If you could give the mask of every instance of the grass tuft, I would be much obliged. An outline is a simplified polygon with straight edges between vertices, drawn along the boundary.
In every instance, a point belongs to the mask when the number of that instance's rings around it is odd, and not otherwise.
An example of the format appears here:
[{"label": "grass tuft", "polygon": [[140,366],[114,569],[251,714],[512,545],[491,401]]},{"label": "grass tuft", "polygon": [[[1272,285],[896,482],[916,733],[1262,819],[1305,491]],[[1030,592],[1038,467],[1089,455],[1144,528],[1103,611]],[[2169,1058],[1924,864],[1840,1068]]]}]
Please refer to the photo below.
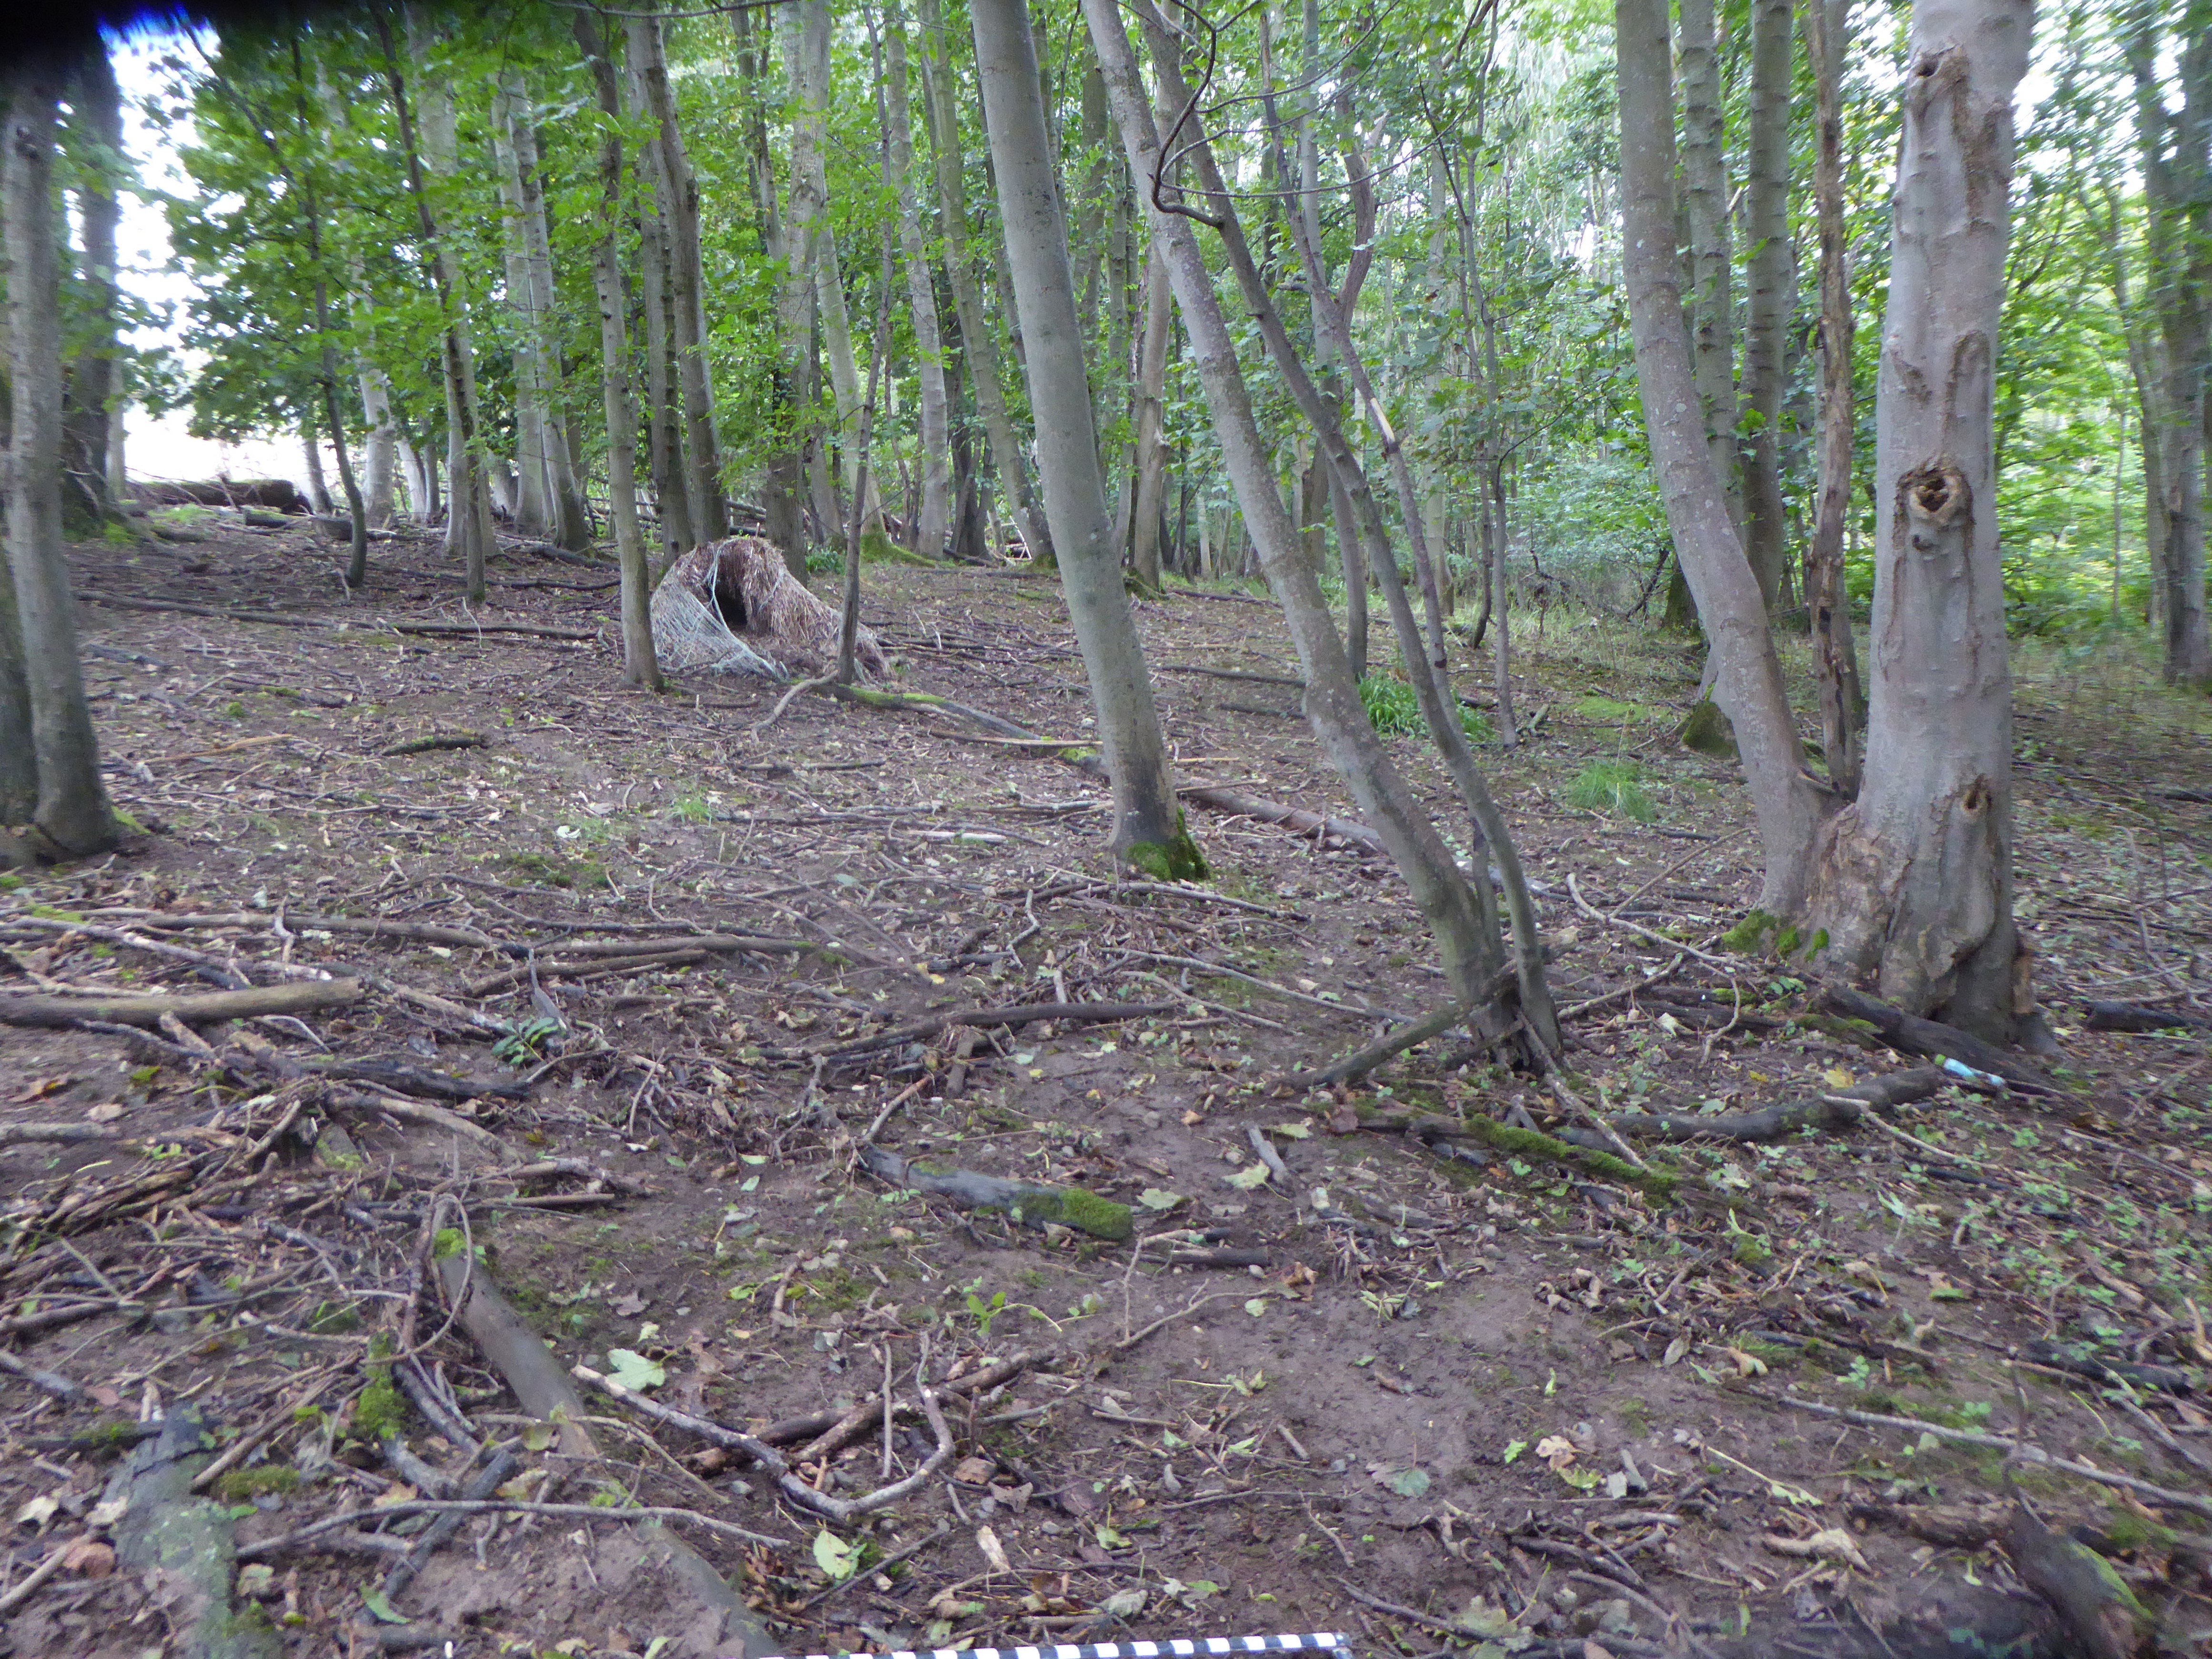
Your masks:
[{"label": "grass tuft", "polygon": [[[1377,733],[1385,737],[1424,735],[1426,727],[1414,689],[1406,682],[1388,675],[1372,674],[1359,682],[1359,696]],[[1490,722],[1481,713],[1462,707],[1460,713],[1462,729],[1470,742],[1480,743],[1490,741],[1495,734]]]},{"label": "grass tuft", "polygon": [[1584,767],[1568,786],[1565,798],[1571,806],[1643,823],[1651,822],[1655,815],[1653,805],[1642,783],[1640,770],[1632,763],[1601,760]]}]

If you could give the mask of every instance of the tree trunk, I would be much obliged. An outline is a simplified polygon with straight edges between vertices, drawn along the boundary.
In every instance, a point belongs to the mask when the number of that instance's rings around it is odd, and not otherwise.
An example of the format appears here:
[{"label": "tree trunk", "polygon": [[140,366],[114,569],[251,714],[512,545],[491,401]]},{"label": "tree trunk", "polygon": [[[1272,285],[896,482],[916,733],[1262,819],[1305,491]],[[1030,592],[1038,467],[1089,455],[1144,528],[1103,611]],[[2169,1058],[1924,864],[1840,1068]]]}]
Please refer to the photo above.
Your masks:
[{"label": "tree trunk", "polygon": [[1046,119],[1025,0],[969,0],[978,69],[996,170],[1006,246],[1023,335],[1047,514],[1051,520],[1064,591],[1088,676],[1115,807],[1111,845],[1116,854],[1166,880],[1205,876],[1205,860],[1182,824],[1151,681],[1121,577],[1121,559],[1100,463],[1065,221],[1046,139]]},{"label": "tree trunk", "polygon": [[538,313],[536,285],[532,278],[520,163],[514,139],[519,110],[527,106],[519,72],[510,70],[501,72],[493,93],[491,139],[498,184],[505,213],[506,301],[514,315],[515,443],[518,477],[517,527],[523,534],[543,538],[552,534],[557,526],[551,500],[547,453],[548,395],[544,367],[544,320]]},{"label": "tree trunk", "polygon": [[629,20],[630,47],[658,135],[659,175],[664,188],[663,210],[669,230],[669,254],[677,369],[681,400],[686,481],[692,532],[700,544],[720,539],[728,533],[727,508],[721,485],[721,457],[706,349],[705,281],[700,226],[700,191],[682,131],[666,66],[664,40],[659,19],[648,16]]},{"label": "tree trunk", "polygon": [[1704,428],[1681,303],[1674,196],[1674,158],[1664,0],[1615,0],[1620,119],[1624,263],[1639,385],[1653,462],[1676,551],[1712,647],[1723,700],[1731,719],[1754,805],[1765,866],[1759,906],[1778,915],[1795,915],[1803,903],[1814,832],[1825,810],[1821,793],[1808,777],[1766,619],[1764,599],[1730,517]]},{"label": "tree trunk", "polygon": [[509,88],[513,119],[508,131],[516,161],[521,199],[521,223],[531,295],[531,312],[536,324],[535,349],[542,392],[542,447],[547,471],[547,495],[553,522],[552,538],[559,546],[579,552],[592,547],[593,524],[580,479],[582,463],[565,419],[564,375],[557,296],[550,253],[550,232],[533,109],[524,82],[517,76]]},{"label": "tree trunk", "polygon": [[[57,108],[69,66],[32,48],[18,47],[0,78],[0,94],[5,94],[4,198],[0,203],[8,266],[7,307],[10,415],[6,542],[20,658],[24,696],[16,704],[5,665],[0,664],[0,706],[27,704],[36,799],[15,844],[21,854],[42,860],[82,857],[110,849],[118,837],[100,774],[98,747],[81,672],[69,576],[62,550],[62,375],[58,243],[53,185]],[[0,767],[0,798],[21,796],[19,763]],[[82,51],[100,51],[96,36]]]},{"label": "tree trunk", "polygon": [[397,447],[397,435],[391,410],[388,384],[382,372],[362,359],[359,362],[356,380],[368,428],[365,452],[367,482],[365,508],[368,526],[380,528],[389,525],[393,512]]},{"label": "tree trunk", "polygon": [[1164,520],[1167,452],[1164,436],[1165,385],[1174,299],[1164,256],[1155,248],[1148,256],[1145,284],[1145,323],[1135,385],[1132,469],[1134,483],[1129,532],[1129,564],[1134,578],[1148,592],[1161,591],[1160,532]]},{"label": "tree trunk", "polygon": [[1858,746],[1863,700],[1844,579],[1844,546],[1851,490],[1855,429],[1853,369],[1854,324],[1847,261],[1841,138],[1840,76],[1848,43],[1848,0],[1803,0],[1817,89],[1819,125],[1815,177],[1820,255],[1822,384],[1818,506],[1807,580],[1807,597],[1819,686],[1823,743],[1832,786],[1846,800],[1856,795],[1861,772]]},{"label": "tree trunk", "polygon": [[948,40],[937,0],[921,0],[919,11],[923,36],[922,70],[945,240],[944,264],[952,295],[967,372],[1000,483],[1032,558],[1048,568],[1054,562],[1050,531],[1032,498],[1025,459],[1017,439],[1005,396],[997,347],[976,283],[967,224],[963,160]]},{"label": "tree trunk", "polygon": [[1994,368],[2002,309],[2014,146],[2012,99],[2029,58],[2033,0],[1918,0],[1912,16],[1876,418],[1876,476],[1882,510],[1873,613],[1869,719],[1862,794],[1825,829],[1808,915],[1814,955],[1872,983],[1882,1000],[1997,1041],[2011,1039],[2034,1014],[2023,949],[2012,915],[2012,716],[1992,434]]},{"label": "tree trunk", "polygon": [[1779,440],[1788,335],[1795,290],[1793,248],[1788,225],[1790,111],[1792,69],[1792,0],[1752,0],[1752,86],[1745,212],[1749,230],[1748,301],[1739,426],[1744,429],[1745,548],[1769,611],[1787,601],[1786,525],[1780,472]]},{"label": "tree trunk", "polygon": [[618,255],[623,202],[622,101],[618,76],[592,19],[580,10],[572,18],[573,28],[594,82],[602,123],[600,170],[603,191],[601,234],[594,256],[594,281],[600,324],[603,399],[609,438],[608,463],[611,513],[619,566],[624,683],[656,692],[665,689],[653,639],[646,547],[637,508],[635,469],[637,429],[628,374],[627,301]]},{"label": "tree trunk", "polygon": [[1680,0],[1679,42],[1682,110],[1681,172],[1690,264],[1692,337],[1695,379],[1707,433],[1731,517],[1741,529],[1744,520],[1741,476],[1737,452],[1733,264],[1728,209],[1729,189],[1724,146],[1724,110],[1712,0]]},{"label": "tree trunk", "polygon": [[935,286],[924,236],[915,182],[905,21],[894,0],[885,17],[885,47],[888,62],[887,121],[889,167],[898,205],[901,249],[904,262],[920,392],[921,492],[914,542],[918,551],[936,559],[949,552],[951,507],[949,424],[943,341],[937,309]]},{"label": "tree trunk", "polygon": [[2135,82],[2137,129],[2147,222],[2146,297],[2156,314],[2165,362],[2155,438],[2149,420],[2143,428],[2147,459],[2155,447],[2162,489],[2150,505],[2163,549],[2166,677],[2171,684],[2212,690],[2212,641],[2206,611],[2205,472],[2208,373],[2212,373],[2212,33],[2200,5],[2188,8],[2178,49],[2184,107],[2179,118],[2166,109],[2166,84],[2160,71],[2159,8],[2147,3],[2129,9],[2122,40]]},{"label": "tree trunk", "polygon": [[[428,82],[420,138],[387,17],[380,11],[374,15],[398,119],[408,180],[422,242],[431,255],[430,264],[441,318],[441,366],[448,421],[448,549],[464,557],[468,598],[480,604],[488,597],[484,561],[495,540],[479,417],[472,348],[456,261],[439,228],[424,177],[424,161],[441,175],[450,174],[457,162],[454,113],[450,85],[438,77]],[[407,16],[410,57],[419,64],[430,57],[426,21],[410,9]]]},{"label": "tree trunk", "polygon": [[125,170],[120,91],[104,45],[96,42],[82,51],[68,91],[78,130],[73,156],[85,181],[78,193],[82,252],[76,330],[83,336],[63,392],[64,520],[77,533],[88,532],[115,513],[107,483],[109,432],[121,387],[117,337],[117,237],[120,215],[118,186]]},{"label": "tree trunk", "polygon": [[[1274,483],[1272,465],[1214,285],[1188,216],[1162,210],[1151,190],[1164,157],[1115,0],[1085,0],[1085,14],[1154,241],[1164,252],[1224,457],[1272,589],[1281,605],[1302,665],[1308,720],[1362,811],[1404,875],[1437,939],[1447,985],[1455,1000],[1470,1006],[1482,1000],[1502,957],[1493,927],[1486,927],[1485,883],[1469,884],[1398,772],[1366,716],[1343,644]],[[1229,219],[1234,205],[1216,198],[1212,204]]]},{"label": "tree trunk", "polygon": [[[693,526],[684,453],[684,427],[677,357],[677,329],[671,234],[667,210],[672,191],[659,144],[649,142],[638,146],[634,157],[640,242],[641,303],[645,328],[647,449],[655,501],[659,557],[654,568],[664,570],[701,542]],[[642,61],[647,47],[641,39],[652,20],[636,14],[627,18],[628,47],[622,84],[626,118],[638,127],[650,118]]]}]

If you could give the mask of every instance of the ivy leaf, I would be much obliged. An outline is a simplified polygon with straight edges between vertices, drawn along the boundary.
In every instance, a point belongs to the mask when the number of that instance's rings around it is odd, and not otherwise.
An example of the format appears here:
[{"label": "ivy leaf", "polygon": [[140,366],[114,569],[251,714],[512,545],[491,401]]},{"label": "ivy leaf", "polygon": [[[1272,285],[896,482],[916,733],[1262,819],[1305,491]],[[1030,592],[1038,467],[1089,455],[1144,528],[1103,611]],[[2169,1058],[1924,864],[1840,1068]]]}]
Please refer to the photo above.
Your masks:
[{"label": "ivy leaf", "polygon": [[858,1567],[858,1552],[855,1547],[847,1544],[825,1528],[817,1532],[812,1544],[812,1552],[816,1563],[833,1583],[841,1583],[853,1577]]},{"label": "ivy leaf", "polygon": [[1401,1497],[1416,1498],[1423,1496],[1431,1487],[1431,1477],[1426,1472],[1419,1468],[1408,1468],[1399,1472],[1391,1478],[1390,1484],[1393,1491]]},{"label": "ivy leaf", "polygon": [[629,1349],[611,1349],[608,1355],[611,1376],[620,1384],[634,1391],[641,1392],[663,1385],[666,1380],[665,1371],[661,1365]]}]

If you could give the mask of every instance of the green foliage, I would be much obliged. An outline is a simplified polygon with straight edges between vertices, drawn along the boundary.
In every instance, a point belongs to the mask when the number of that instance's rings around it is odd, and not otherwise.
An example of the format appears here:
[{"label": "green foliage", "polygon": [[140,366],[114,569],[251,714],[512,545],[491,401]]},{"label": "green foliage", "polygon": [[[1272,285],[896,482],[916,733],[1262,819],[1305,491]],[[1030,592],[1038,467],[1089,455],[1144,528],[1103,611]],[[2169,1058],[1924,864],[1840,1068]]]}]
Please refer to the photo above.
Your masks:
[{"label": "green foliage", "polygon": [[1643,786],[1641,769],[1630,762],[1601,761],[1587,764],[1567,786],[1564,798],[1571,806],[1643,823],[1651,822],[1655,815],[1653,805]]},{"label": "green foliage", "polygon": [[520,1025],[494,1045],[493,1054],[506,1063],[519,1069],[541,1060],[545,1045],[562,1033],[563,1027],[558,1020],[541,1016]]},{"label": "green foliage", "polygon": [[[1427,728],[1414,687],[1393,675],[1373,673],[1358,682],[1362,703],[1378,734],[1386,737],[1425,735]],[[1491,722],[1480,712],[1462,707],[1460,711],[1461,726],[1470,742],[1487,742],[1495,736]]]}]

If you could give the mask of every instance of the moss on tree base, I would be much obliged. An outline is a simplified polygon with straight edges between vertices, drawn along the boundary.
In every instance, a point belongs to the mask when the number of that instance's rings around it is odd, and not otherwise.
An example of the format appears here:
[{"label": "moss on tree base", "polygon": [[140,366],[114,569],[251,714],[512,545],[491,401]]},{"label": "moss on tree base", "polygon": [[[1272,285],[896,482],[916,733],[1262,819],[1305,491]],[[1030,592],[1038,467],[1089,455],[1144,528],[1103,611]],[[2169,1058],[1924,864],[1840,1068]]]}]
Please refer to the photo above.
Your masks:
[{"label": "moss on tree base", "polygon": [[1164,882],[1188,880],[1200,883],[1211,879],[1211,867],[1195,840],[1188,832],[1185,813],[1177,808],[1176,833],[1168,843],[1140,842],[1131,847],[1125,855],[1126,861],[1154,879]]}]

